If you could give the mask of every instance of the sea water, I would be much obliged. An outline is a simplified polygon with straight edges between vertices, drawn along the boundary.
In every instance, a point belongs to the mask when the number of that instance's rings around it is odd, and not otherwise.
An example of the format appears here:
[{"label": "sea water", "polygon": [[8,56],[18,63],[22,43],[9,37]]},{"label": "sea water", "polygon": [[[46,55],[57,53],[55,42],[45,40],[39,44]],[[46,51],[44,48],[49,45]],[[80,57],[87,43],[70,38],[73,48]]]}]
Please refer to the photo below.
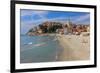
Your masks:
[{"label": "sea water", "polygon": [[58,42],[55,36],[35,36],[21,35],[20,40],[20,63],[29,63],[44,62],[52,62],[57,60],[58,53],[61,51],[61,47]]}]

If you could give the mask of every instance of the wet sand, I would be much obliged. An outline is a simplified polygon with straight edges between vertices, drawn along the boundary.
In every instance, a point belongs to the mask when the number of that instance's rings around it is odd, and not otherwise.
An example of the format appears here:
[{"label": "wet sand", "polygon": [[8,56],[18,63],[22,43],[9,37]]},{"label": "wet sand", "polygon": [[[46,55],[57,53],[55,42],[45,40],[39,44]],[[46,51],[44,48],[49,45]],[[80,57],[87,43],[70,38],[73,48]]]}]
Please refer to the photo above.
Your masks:
[{"label": "wet sand", "polygon": [[60,52],[58,57],[58,61],[68,61],[83,60],[89,60],[90,54],[90,37],[89,36],[75,35],[62,35],[58,34],[56,35],[58,40],[60,44],[63,48],[61,52]]}]

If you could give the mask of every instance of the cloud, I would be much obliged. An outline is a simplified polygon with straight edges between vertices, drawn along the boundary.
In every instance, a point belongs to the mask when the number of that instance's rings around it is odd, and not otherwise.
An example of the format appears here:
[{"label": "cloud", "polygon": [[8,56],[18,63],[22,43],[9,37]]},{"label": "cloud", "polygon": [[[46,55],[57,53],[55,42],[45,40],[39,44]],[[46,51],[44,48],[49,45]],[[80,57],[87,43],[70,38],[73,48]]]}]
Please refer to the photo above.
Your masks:
[{"label": "cloud", "polygon": [[48,11],[38,11],[40,10],[36,11],[30,10],[31,11],[27,10],[23,9],[25,10],[21,10],[21,23],[25,23],[25,24],[29,23],[29,24],[33,22],[34,23],[35,23],[42,20],[47,19],[46,16],[48,13]]},{"label": "cloud", "polygon": [[34,11],[34,15],[35,14],[41,17],[42,18],[44,18],[48,13],[48,11]]},{"label": "cloud", "polygon": [[67,21],[67,18],[65,17],[61,17],[49,18],[44,17],[37,20],[35,19],[33,19],[29,21],[21,22],[24,24],[33,24],[38,25],[40,23],[47,21]]},{"label": "cloud", "polygon": [[[29,15],[29,19],[25,20],[22,20],[21,23],[26,24],[33,24],[31,23],[35,24],[39,24],[40,22],[49,21],[67,21],[68,18],[63,16],[51,18],[49,18],[46,16],[50,13],[47,11],[38,11],[34,10],[36,11],[32,10],[28,11],[30,10],[22,10],[21,13],[21,17],[23,17],[23,19],[26,15],[27,19]],[[73,16],[72,15],[70,19],[75,23],[81,23],[82,22],[90,19],[90,14],[84,14],[86,15]]]},{"label": "cloud", "polygon": [[84,15],[76,17],[73,18],[75,23],[89,23],[90,19],[90,14],[85,14],[87,15]]},{"label": "cloud", "polygon": [[37,10],[39,11],[29,10],[24,10],[26,9],[22,10],[21,11],[21,17],[30,16],[30,17],[35,16],[39,16],[37,17],[44,18],[48,13],[48,11],[41,11]]},{"label": "cloud", "polygon": [[43,11],[39,10],[35,11],[37,10],[33,11],[35,10],[24,9],[21,9],[21,16],[23,16],[35,14],[40,15],[41,14],[45,15],[43,14],[47,14],[47,11]]}]

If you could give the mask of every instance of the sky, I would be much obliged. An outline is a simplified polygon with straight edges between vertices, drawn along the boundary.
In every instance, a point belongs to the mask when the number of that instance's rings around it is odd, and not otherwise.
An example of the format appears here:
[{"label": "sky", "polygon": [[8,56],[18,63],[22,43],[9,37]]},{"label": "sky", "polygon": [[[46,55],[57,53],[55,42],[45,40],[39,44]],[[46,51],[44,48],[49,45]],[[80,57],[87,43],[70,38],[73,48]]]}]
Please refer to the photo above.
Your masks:
[{"label": "sky", "polygon": [[71,12],[65,11],[67,12],[61,11],[45,11],[41,10],[43,11],[37,10],[33,10],[25,9],[21,9],[20,12],[21,27],[21,34],[23,34],[27,33],[29,29],[42,23],[46,21],[54,21],[58,22],[67,23],[68,20],[70,19],[71,22],[77,24],[90,24],[90,13],[86,12]]}]

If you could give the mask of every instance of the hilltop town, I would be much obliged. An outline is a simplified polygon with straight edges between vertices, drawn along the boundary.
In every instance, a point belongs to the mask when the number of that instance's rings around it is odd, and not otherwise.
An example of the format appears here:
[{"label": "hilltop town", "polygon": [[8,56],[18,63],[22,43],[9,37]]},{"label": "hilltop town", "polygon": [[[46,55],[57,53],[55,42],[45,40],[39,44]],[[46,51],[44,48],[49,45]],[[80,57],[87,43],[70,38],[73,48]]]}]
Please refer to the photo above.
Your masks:
[{"label": "hilltop town", "polygon": [[86,24],[82,25],[84,24],[74,24],[70,21],[66,22],[68,23],[54,22],[47,21],[43,23],[38,25],[38,26],[32,28],[26,33],[31,36],[36,35],[40,35],[53,33],[62,34],[72,34],[79,35],[83,32],[89,32],[90,30],[90,25]]}]

